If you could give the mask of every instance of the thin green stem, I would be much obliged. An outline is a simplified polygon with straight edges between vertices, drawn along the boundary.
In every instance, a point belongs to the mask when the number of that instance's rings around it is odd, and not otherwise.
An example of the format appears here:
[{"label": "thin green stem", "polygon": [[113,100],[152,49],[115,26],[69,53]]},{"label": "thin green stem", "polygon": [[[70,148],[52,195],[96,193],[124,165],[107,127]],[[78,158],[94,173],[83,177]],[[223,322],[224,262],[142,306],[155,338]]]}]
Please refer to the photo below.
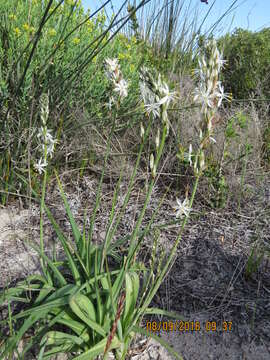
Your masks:
[{"label": "thin green stem", "polygon": [[[130,330],[136,324],[139,318],[143,316],[147,308],[158,290],[168,271],[168,268],[172,266],[173,264],[174,259],[179,243],[182,238],[182,234],[185,226],[188,220],[188,217],[185,217],[182,223],[181,228],[178,235],[174,245],[170,253],[169,257],[160,274],[156,280],[154,287],[150,290],[149,294],[144,303],[142,307],[138,310],[137,314],[134,318],[134,322],[130,325]],[[192,206],[197,189],[200,176],[198,175],[196,178],[193,189],[191,197],[189,206],[191,207]]]},{"label": "thin green stem", "polygon": [[[152,177],[147,193],[145,201],[138,220],[136,224],[135,228],[131,237],[128,255],[128,259],[126,265],[129,266],[131,260],[134,256],[134,251],[136,247],[136,243],[137,235],[141,225],[145,212],[151,198],[152,191],[155,183],[155,179],[156,178]],[[164,147],[167,131],[166,125],[164,125],[162,135],[160,146],[159,145],[158,151],[155,162],[155,166],[157,167]]]},{"label": "thin green stem", "polygon": [[[109,235],[108,235],[110,239],[112,239],[124,214],[127,205],[130,198],[131,192],[137,172],[140,162],[141,157],[145,142],[148,137],[152,122],[151,120],[148,125],[142,142],[140,146],[139,153],[137,157],[136,163],[134,167],[132,175],[129,183],[127,192],[120,212],[118,216],[117,217],[115,224],[112,230]],[[102,259],[101,265],[101,269],[103,268],[104,260],[104,256]]]},{"label": "thin green stem", "polygon": [[117,110],[116,108],[113,114],[113,122],[112,126],[107,145],[105,156],[104,163],[101,176],[99,183],[98,191],[97,193],[95,206],[91,220],[90,227],[88,235],[88,240],[86,244],[86,268],[88,269],[89,273],[91,272],[90,265],[90,251],[89,246],[92,239],[92,238],[96,216],[97,211],[99,207],[101,198],[101,193],[104,175],[105,174],[105,170],[111,147],[111,139],[114,132],[116,122],[116,118]]},{"label": "thin green stem", "polygon": [[[40,248],[41,254],[44,255],[44,222],[45,202],[45,197],[47,178],[47,165],[45,168],[43,179],[42,187],[42,191],[40,207]],[[42,255],[40,258],[40,260],[41,266],[44,274],[47,278],[48,280],[48,272]],[[46,165],[47,161],[47,143],[45,140],[44,145],[44,162]]]}]

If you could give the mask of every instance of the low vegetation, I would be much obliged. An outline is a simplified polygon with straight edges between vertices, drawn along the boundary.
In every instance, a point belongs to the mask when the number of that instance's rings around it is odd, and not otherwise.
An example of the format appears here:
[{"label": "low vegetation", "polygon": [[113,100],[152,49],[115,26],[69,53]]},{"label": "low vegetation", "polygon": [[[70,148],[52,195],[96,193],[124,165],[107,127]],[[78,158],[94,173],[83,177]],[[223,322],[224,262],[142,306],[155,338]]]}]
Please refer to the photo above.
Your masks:
[{"label": "low vegetation", "polygon": [[[34,350],[37,359],[49,359],[62,352],[78,360],[106,357],[113,353],[116,359],[126,359],[136,334],[149,335],[141,323],[148,314],[157,314],[176,319],[182,318],[179,314],[153,307],[152,303],[176,259],[178,248],[189,219],[196,215],[193,209],[197,196],[203,196],[203,202],[211,209],[226,209],[232,201],[240,210],[247,191],[246,182],[248,171],[260,167],[265,170],[269,167],[270,154],[269,119],[269,82],[265,81],[265,74],[269,74],[269,28],[254,34],[240,29],[217,40],[212,36],[200,36],[201,27],[194,21],[188,22],[188,13],[184,13],[186,21],[178,38],[172,38],[182,8],[173,2],[160,12],[165,16],[153,25],[146,21],[143,34],[139,13],[150,1],[142,1],[135,7],[125,2],[121,12],[107,16],[106,4],[94,13],[84,11],[80,1],[72,0],[27,1],[23,0],[0,1],[0,196],[2,205],[7,205],[18,197],[25,199],[25,207],[34,200],[40,204],[39,246],[31,245],[39,254],[41,274],[33,274],[13,287],[8,284],[0,294],[0,305],[7,310],[5,319],[0,320],[0,357],[8,359],[15,355],[22,359]],[[99,175],[99,184],[95,191],[96,198],[92,214],[84,214],[83,229],[76,223],[60,177],[70,171],[80,179],[91,174]],[[160,208],[170,190],[175,196],[171,223],[178,224],[178,234],[169,250],[158,253],[160,238],[152,228]],[[113,182],[109,220],[104,226],[105,237],[101,243],[94,242],[95,224],[103,200],[102,187],[107,177]],[[69,239],[53,215],[53,210],[46,200],[51,184],[57,182],[73,236]],[[134,220],[132,231],[121,238],[116,235],[134,191],[143,192],[144,200]],[[65,257],[48,256],[44,239],[44,218],[49,218]],[[161,185],[164,193],[145,226],[145,215],[153,198],[157,184]],[[252,249],[245,275],[250,278],[259,265]],[[151,237],[151,252],[146,259],[140,256],[146,237]],[[159,337],[149,334],[159,341],[178,359],[182,357]],[[18,345],[26,337],[31,338],[20,352]],[[127,184],[125,195],[121,193],[122,181]],[[16,303],[22,303],[21,311],[16,311]]]}]

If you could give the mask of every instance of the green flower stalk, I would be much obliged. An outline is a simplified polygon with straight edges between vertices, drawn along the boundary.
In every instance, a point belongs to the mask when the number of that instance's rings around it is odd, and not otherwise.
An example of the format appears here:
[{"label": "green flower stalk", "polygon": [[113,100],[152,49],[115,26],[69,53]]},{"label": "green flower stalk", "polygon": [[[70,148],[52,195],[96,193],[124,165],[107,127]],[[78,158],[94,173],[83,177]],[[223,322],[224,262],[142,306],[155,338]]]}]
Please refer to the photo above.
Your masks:
[{"label": "green flower stalk", "polygon": [[[41,157],[38,162],[34,166],[40,174],[44,173],[43,179],[41,200],[40,211],[40,249],[42,254],[44,254],[44,248],[43,225],[43,221],[45,201],[45,196],[47,177],[47,169],[48,161],[47,163],[48,155],[52,158],[55,147],[55,145],[58,141],[52,137],[51,132],[47,127],[47,122],[49,114],[49,98],[47,94],[43,94],[41,97],[40,102],[41,109],[40,114],[42,125],[38,132],[37,138],[39,139],[40,145],[42,148],[42,152]],[[41,264],[44,274],[46,274],[46,267],[43,259],[41,256]]]},{"label": "green flower stalk", "polygon": [[119,103],[116,102],[116,99],[112,96],[110,98],[108,107],[111,108],[113,103],[116,103],[120,106],[120,101],[122,101],[128,94],[128,82],[125,80],[123,78],[118,61],[118,59],[111,59],[107,58],[106,60],[105,58],[105,64],[106,74],[108,78],[112,83],[113,87],[113,91],[117,93],[119,98],[118,102],[119,102]]},{"label": "green flower stalk", "polygon": [[[150,154],[149,165],[152,177],[148,189],[144,205],[132,234],[130,242],[130,246],[128,256],[128,260],[125,267],[128,268],[129,261],[134,258],[138,244],[137,237],[145,212],[151,198],[152,191],[154,186],[158,167],[161,156],[164,149],[166,138],[168,136],[169,128],[169,124],[167,111],[170,103],[172,101],[176,98],[175,93],[170,91],[168,85],[161,80],[161,76],[159,74],[157,82],[146,67],[142,67],[140,74],[140,81],[141,97],[147,116],[152,117],[151,121],[160,121],[155,139],[155,153]],[[144,132],[144,127],[141,123],[141,136]]]},{"label": "green flower stalk", "polygon": [[210,140],[215,141],[212,136],[213,132],[213,121],[218,110],[221,105],[223,100],[230,98],[229,95],[224,93],[224,89],[219,78],[220,73],[226,61],[222,60],[222,55],[219,51],[215,40],[212,40],[207,43],[205,53],[200,53],[199,64],[199,69],[196,69],[194,73],[199,77],[199,85],[196,87],[194,97],[194,102],[201,104],[201,119],[199,131],[199,139],[200,143],[199,150],[196,156],[194,166],[195,175],[205,169],[205,161],[204,150],[208,145]]},{"label": "green flower stalk", "polygon": [[[201,114],[202,118],[199,131],[199,147],[195,156],[192,153],[192,145],[189,146],[189,151],[187,155],[190,165],[194,167],[195,176],[195,180],[190,198],[188,199],[188,192],[183,202],[177,199],[177,205],[173,208],[176,212],[176,217],[182,218],[182,221],[179,233],[166,262],[162,266],[161,270],[156,277],[154,282],[150,288],[144,295],[144,300],[134,317],[133,325],[142,318],[147,308],[158,290],[166,275],[172,266],[176,257],[177,248],[181,240],[183,231],[188,220],[190,214],[200,178],[206,166],[204,151],[212,137],[213,127],[213,118],[219,106],[221,106],[222,100],[229,97],[224,93],[223,88],[219,79],[219,75],[224,63],[214,41],[210,41],[207,47],[210,53],[210,57],[201,56],[199,63],[199,69],[195,71],[199,76],[200,82],[195,92],[194,101],[201,105]],[[161,155],[160,150],[164,145],[164,133],[166,137],[166,129],[169,123],[167,116],[167,109],[170,102],[175,95],[169,92],[167,87],[161,85],[160,76],[157,83],[153,82],[152,78],[148,76],[147,79],[148,83],[153,85],[156,90],[161,90],[163,97],[157,100],[161,107],[160,112],[161,118],[165,126],[165,133],[163,131],[158,152],[155,158],[155,164],[158,163]],[[152,162],[151,158],[151,166],[153,167]]]}]

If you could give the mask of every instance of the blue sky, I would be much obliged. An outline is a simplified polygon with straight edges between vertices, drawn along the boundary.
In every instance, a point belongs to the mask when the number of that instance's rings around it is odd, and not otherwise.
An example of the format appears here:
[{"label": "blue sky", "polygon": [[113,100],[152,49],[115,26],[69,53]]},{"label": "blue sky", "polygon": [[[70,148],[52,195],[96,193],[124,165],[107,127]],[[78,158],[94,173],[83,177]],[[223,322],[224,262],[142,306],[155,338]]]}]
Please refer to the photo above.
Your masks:
[{"label": "blue sky", "polygon": [[[257,31],[265,27],[270,27],[270,0],[238,0],[237,2],[236,9],[231,12],[222,23],[217,30],[218,34],[230,31],[237,27]],[[209,28],[229,7],[233,2],[233,0],[208,0],[208,5],[199,1],[201,0],[190,0],[193,10],[197,9],[200,17],[203,18],[212,4],[213,6],[210,14],[205,24],[205,28]],[[83,5],[86,9],[90,7],[92,11],[105,2],[105,0],[97,1],[99,0],[82,0]],[[123,2],[122,0],[111,0],[115,10],[118,9]],[[109,3],[106,7],[109,13],[111,7]],[[185,0],[185,4],[189,4],[189,0]],[[140,0],[136,0],[138,5]],[[131,0],[132,4],[133,0]]]}]

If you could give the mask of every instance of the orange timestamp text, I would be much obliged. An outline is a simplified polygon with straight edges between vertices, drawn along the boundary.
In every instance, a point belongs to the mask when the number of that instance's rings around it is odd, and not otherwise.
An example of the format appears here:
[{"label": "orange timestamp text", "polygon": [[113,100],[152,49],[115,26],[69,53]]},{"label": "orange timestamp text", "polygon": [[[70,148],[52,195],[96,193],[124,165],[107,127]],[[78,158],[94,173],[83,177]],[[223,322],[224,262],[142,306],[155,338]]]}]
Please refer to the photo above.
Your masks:
[{"label": "orange timestamp text", "polygon": [[224,321],[220,322],[212,321],[207,321],[203,323],[199,321],[147,321],[146,324],[146,330],[152,332],[166,331],[168,332],[172,331],[187,332],[200,331],[204,329],[208,332],[220,331],[220,330],[224,332],[228,332],[232,331],[232,321]]}]

